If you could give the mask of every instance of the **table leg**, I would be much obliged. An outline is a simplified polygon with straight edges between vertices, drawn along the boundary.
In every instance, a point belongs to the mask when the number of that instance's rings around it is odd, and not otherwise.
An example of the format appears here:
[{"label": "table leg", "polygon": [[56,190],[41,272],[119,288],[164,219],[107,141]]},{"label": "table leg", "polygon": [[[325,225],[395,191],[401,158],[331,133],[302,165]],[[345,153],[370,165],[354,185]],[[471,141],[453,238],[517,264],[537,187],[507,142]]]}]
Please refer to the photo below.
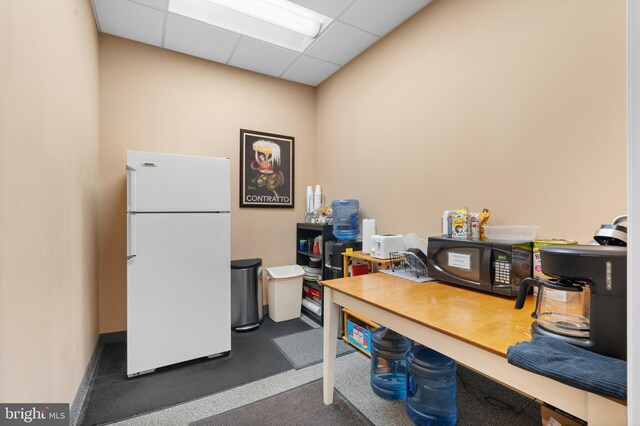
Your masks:
[{"label": "table leg", "polygon": [[343,256],[343,276],[344,278],[348,278],[349,277],[348,268],[348,256],[344,255]]},{"label": "table leg", "polygon": [[328,405],[332,404],[333,400],[335,372],[336,352],[338,326],[339,320],[339,306],[333,302],[333,290],[325,286],[323,296],[324,310],[323,351],[323,395],[324,403]]}]

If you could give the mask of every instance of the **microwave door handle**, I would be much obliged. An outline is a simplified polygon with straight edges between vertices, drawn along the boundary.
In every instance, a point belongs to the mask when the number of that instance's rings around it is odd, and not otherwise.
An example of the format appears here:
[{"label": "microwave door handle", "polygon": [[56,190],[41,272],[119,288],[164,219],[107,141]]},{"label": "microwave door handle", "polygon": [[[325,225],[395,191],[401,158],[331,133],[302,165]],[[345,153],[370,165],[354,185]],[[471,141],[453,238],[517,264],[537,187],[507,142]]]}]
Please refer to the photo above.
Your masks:
[{"label": "microwave door handle", "polygon": [[484,268],[480,266],[480,270],[481,274],[480,277],[480,284],[489,288],[487,289],[491,289],[492,282],[491,277],[493,269],[493,265],[492,252],[494,252],[490,249],[484,249],[482,256],[481,265],[488,265],[488,267]]}]

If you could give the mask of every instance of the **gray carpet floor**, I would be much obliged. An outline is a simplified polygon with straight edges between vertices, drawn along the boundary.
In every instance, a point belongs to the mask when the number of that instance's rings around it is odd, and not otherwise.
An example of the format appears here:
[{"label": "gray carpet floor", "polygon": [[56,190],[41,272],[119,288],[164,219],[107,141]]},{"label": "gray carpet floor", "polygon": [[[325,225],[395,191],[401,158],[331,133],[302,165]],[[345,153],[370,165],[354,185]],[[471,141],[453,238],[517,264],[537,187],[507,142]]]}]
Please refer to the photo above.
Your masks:
[{"label": "gray carpet floor", "polygon": [[[315,381],[322,378],[322,363],[317,363],[298,370],[293,369],[230,389],[140,416],[131,418],[115,424],[119,426],[145,426],[184,425],[236,409],[240,411],[252,408],[251,404]],[[540,409],[537,403],[459,365],[458,370],[457,395],[458,425],[465,426],[482,424],[500,426],[525,425],[541,425]],[[336,358],[335,389],[371,422],[376,425],[393,426],[409,426],[413,424],[406,415],[404,401],[387,401],[375,395],[370,388],[370,359],[358,351]],[[255,348],[256,356],[259,357],[259,348]]]},{"label": "gray carpet floor", "polygon": [[[118,426],[184,425],[237,408],[246,409],[252,403],[286,391],[290,389],[322,378],[322,364],[316,364],[300,370],[292,370],[184,404],[158,411],[117,423]],[[457,398],[458,426],[490,425],[495,426],[532,425],[541,425],[540,410],[537,404],[467,369],[459,368]],[[336,362],[336,388],[342,395],[346,399],[375,425],[386,426],[409,426],[414,425],[406,414],[404,401],[390,401],[380,398],[371,391],[369,378],[370,360],[358,351],[338,358]]]},{"label": "gray carpet floor", "polygon": [[[539,406],[531,400],[458,364],[456,398],[458,426],[490,425],[495,426],[539,426],[541,422]],[[391,401],[383,399],[374,394],[370,386],[370,359],[359,353],[355,353],[338,359],[336,369],[336,388],[356,407],[376,425],[410,426],[414,423],[405,415],[405,401]],[[349,358],[349,362],[340,366],[340,361]]]},{"label": "gray carpet floor", "polygon": [[[272,340],[275,345],[296,369],[304,368],[322,361],[323,355],[323,328],[317,328],[289,335],[273,338]],[[346,344],[343,340],[337,341],[337,357],[355,351],[353,347]]]},{"label": "gray carpet floor", "polygon": [[330,405],[324,405],[322,394],[322,379],[312,382],[233,410],[228,411],[190,424],[194,426],[249,426],[260,425],[265,426],[298,425],[320,426],[331,425],[342,425],[365,426],[373,424],[347,401],[343,397],[338,391],[334,391],[334,403]]},{"label": "gray carpet floor", "polygon": [[97,367],[79,423],[83,426],[104,424],[151,412],[255,381],[291,369],[292,365],[283,355],[273,343],[271,339],[313,329],[304,322],[298,319],[276,323],[266,316],[262,325],[253,331],[232,334],[232,352],[224,357],[209,359],[203,358],[161,368],[153,373],[132,378],[126,378],[126,341],[107,343],[102,350]]}]

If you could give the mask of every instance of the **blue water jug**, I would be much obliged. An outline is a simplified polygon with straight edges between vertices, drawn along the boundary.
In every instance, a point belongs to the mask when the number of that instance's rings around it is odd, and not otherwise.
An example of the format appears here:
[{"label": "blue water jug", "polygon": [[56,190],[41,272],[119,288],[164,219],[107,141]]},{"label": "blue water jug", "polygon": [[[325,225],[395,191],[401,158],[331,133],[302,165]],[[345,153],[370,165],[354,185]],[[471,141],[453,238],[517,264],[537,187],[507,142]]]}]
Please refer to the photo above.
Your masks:
[{"label": "blue water jug", "polygon": [[456,364],[454,360],[436,351],[418,344],[407,353],[407,368],[408,374],[406,404],[406,413],[416,425],[443,426],[455,425],[457,420],[456,399]]},{"label": "blue water jug", "polygon": [[407,374],[406,365],[406,355],[412,344],[411,340],[385,327],[382,327],[375,330],[371,333],[371,385],[372,389],[375,393],[383,398],[391,400],[398,400],[405,399],[406,393]]},{"label": "blue water jug", "polygon": [[335,200],[332,202],[333,220],[333,234],[337,239],[348,240],[355,240],[359,233],[359,217],[358,212],[359,208],[359,204],[358,200]]}]

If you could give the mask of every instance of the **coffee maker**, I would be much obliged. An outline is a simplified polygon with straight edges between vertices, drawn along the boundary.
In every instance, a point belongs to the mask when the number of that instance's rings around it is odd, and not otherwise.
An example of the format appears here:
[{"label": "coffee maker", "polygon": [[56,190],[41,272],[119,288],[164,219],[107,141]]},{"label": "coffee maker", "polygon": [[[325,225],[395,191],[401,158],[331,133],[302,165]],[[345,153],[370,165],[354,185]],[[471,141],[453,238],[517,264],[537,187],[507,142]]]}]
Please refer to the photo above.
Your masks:
[{"label": "coffee maker", "polygon": [[344,274],[343,267],[343,258],[342,253],[346,251],[348,247],[355,251],[362,250],[362,242],[353,240],[333,240],[325,242],[325,266],[328,272],[328,277],[324,277],[327,279],[343,278]]},{"label": "coffee maker", "polygon": [[547,280],[528,278],[521,283],[515,309],[522,309],[529,287],[538,286],[538,291],[535,311],[531,314],[535,320],[532,326],[532,333],[554,337],[603,355],[626,360],[626,324],[627,248],[622,246],[569,245],[565,246],[548,246],[540,248],[542,272],[552,278]]}]

